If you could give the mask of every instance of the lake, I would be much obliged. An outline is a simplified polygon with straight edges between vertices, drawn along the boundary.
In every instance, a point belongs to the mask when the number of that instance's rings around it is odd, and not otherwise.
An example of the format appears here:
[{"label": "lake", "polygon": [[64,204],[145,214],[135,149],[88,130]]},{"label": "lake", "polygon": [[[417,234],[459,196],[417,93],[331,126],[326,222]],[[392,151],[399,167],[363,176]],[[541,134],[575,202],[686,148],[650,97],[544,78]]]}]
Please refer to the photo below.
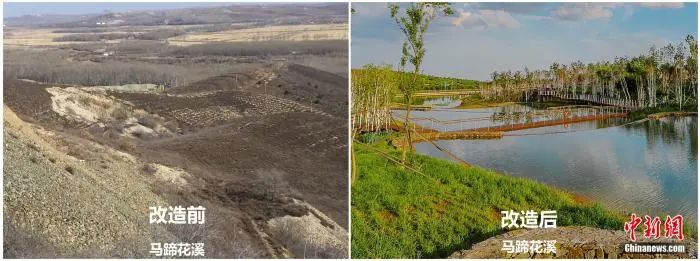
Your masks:
[{"label": "lake", "polygon": [[[659,120],[649,120],[630,122],[626,119],[613,119],[593,121],[507,132],[503,139],[487,140],[441,140],[436,143],[467,162],[514,176],[530,178],[585,197],[602,204],[611,209],[634,212],[640,215],[660,216],[680,214],[692,220],[697,220],[697,171],[698,167],[697,146],[697,116],[687,117],[670,117]],[[500,107],[476,109],[456,109],[457,103],[429,101],[443,106],[436,106],[434,111],[415,111],[410,115],[418,125],[442,131],[452,131],[462,129],[553,119],[559,117],[566,112],[566,116],[616,112],[611,108],[577,106],[552,109],[536,109],[523,104],[512,104]],[[441,158],[450,159],[428,142],[416,143],[416,150],[420,153]],[[403,113],[396,110],[398,117]]]}]

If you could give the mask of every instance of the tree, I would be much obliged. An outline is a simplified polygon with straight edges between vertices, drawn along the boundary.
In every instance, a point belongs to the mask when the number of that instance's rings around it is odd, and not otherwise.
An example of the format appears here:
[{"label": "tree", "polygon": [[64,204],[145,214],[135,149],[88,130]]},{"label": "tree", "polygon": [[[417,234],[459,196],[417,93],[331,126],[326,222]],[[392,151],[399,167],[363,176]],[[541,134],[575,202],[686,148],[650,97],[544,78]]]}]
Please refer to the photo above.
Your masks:
[{"label": "tree", "polygon": [[446,16],[453,14],[453,11],[449,3],[441,2],[422,2],[418,3],[409,3],[403,15],[399,14],[400,7],[398,3],[389,3],[390,14],[398,26],[405,38],[402,48],[402,56],[400,62],[399,71],[404,72],[407,63],[410,63],[413,67],[412,73],[405,77],[401,74],[404,79],[400,80],[399,89],[401,91],[405,105],[404,129],[406,133],[406,146],[404,146],[402,154],[402,163],[406,165],[406,160],[407,150],[412,148],[411,129],[410,130],[409,118],[411,107],[412,97],[417,86],[422,63],[424,57],[426,52],[424,38],[426,32],[431,22],[441,13]]},{"label": "tree", "polygon": [[390,129],[391,119],[391,98],[393,97],[396,84],[396,75],[390,66],[384,65],[379,66],[370,64],[360,69],[355,69],[351,71],[353,80],[351,85],[352,97],[352,125],[355,132],[378,132]]},{"label": "tree", "polygon": [[698,66],[697,62],[698,56],[698,44],[696,39],[691,35],[686,36],[686,43],[688,44],[688,48],[690,52],[690,54],[687,59],[686,66],[690,80],[690,84],[692,87],[692,92],[694,98],[697,94],[697,87],[698,81],[697,83]]},{"label": "tree", "polygon": [[679,111],[688,106],[697,106],[697,57],[698,51],[695,37],[688,35],[683,43],[669,44],[661,48],[651,47],[648,53],[631,58],[625,57],[617,57],[612,61],[603,61],[585,64],[579,61],[568,64],[552,63],[548,69],[532,71],[527,68],[521,71],[494,71],[491,75],[490,87],[492,92],[499,92],[498,97],[506,97],[503,93],[512,93],[517,97],[524,92],[527,101],[529,90],[543,87],[552,88],[563,94],[590,95],[599,100],[611,99],[636,106],[649,107],[667,106],[673,103],[677,104]]}]

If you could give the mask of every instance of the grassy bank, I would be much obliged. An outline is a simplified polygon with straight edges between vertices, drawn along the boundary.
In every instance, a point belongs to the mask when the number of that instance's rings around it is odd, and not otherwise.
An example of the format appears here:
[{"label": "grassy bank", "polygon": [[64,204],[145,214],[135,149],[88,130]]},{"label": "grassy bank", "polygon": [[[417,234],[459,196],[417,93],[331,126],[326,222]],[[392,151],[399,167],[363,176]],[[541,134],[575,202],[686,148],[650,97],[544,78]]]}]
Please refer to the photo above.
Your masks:
[{"label": "grassy bank", "polygon": [[630,113],[629,118],[633,121],[640,120],[646,118],[650,115],[655,114],[671,113],[678,112],[697,112],[697,105],[693,104],[680,108],[677,106],[669,106],[669,105],[647,108],[640,110],[634,111]]},{"label": "grassy bank", "polygon": [[[420,74],[418,81],[422,83],[417,89],[416,91],[427,90],[450,90],[471,89],[475,89],[479,88],[479,84],[484,82],[473,80],[450,77],[432,76],[434,75]],[[391,71],[390,78],[397,79],[401,76],[408,77],[411,73],[405,72]],[[353,73],[363,73],[366,71],[366,67],[359,69],[352,69]]]},{"label": "grassy bank", "polygon": [[558,210],[558,226],[581,225],[612,229],[623,229],[624,217],[606,210],[597,205],[578,200],[572,195],[531,180],[506,176],[489,170],[476,167],[467,168],[452,162],[420,155],[413,155],[413,166],[419,173],[400,166],[381,154],[385,154],[400,159],[400,152],[388,144],[389,137],[375,135],[370,138],[362,137],[360,141],[373,143],[354,144],[358,176],[352,187],[352,257],[357,258],[390,258],[445,257],[457,250],[469,248],[471,244],[503,232],[500,227],[500,210]]},{"label": "grassy bank", "polygon": [[456,108],[461,109],[470,109],[487,108],[504,106],[515,103],[517,102],[512,101],[505,101],[491,100],[485,99],[480,95],[471,95],[461,98],[461,104]]}]

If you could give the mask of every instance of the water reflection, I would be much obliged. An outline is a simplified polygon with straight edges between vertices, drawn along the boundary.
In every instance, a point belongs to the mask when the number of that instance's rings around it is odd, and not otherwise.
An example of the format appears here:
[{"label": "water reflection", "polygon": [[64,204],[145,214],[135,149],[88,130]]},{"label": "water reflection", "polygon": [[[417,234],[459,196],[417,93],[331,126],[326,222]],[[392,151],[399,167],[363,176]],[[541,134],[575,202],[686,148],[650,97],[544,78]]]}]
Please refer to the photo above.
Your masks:
[{"label": "water reflection", "polygon": [[[422,127],[442,131],[456,131],[480,128],[488,128],[500,126],[544,121],[559,120],[565,118],[579,117],[622,112],[621,110],[610,107],[576,106],[567,106],[555,107],[544,109],[537,109],[525,104],[510,104],[503,106],[473,109],[462,109],[458,108],[461,102],[458,98],[447,97],[435,98],[423,101],[423,105],[432,105],[434,109],[425,111],[415,110],[411,112],[411,121]],[[403,110],[394,110],[392,115],[396,118],[403,119],[405,114]]]},{"label": "water reflection", "polygon": [[458,106],[461,105],[461,100],[459,96],[442,96],[444,97],[432,98],[418,98],[416,102],[421,103],[424,105],[429,105],[434,107],[443,108],[453,108]]},{"label": "water reflection", "polygon": [[697,117],[667,117],[659,120],[651,121],[646,121],[640,124],[624,125],[624,129],[634,134],[646,136],[648,148],[652,149],[656,146],[656,142],[662,142],[669,146],[682,146],[681,141],[689,140],[690,146],[687,146],[688,153],[687,154],[691,160],[697,160]]},{"label": "water reflection", "polygon": [[[623,119],[613,119],[594,121],[509,132],[507,136],[499,140],[459,140],[437,141],[438,144],[470,163],[504,172],[510,175],[534,179],[585,196],[602,203],[613,209],[621,209],[649,215],[660,215],[664,213],[681,214],[692,219],[697,218],[697,117],[670,117],[659,120],[628,123]],[[420,143],[415,146],[419,152],[437,157],[448,158],[429,143]]]}]

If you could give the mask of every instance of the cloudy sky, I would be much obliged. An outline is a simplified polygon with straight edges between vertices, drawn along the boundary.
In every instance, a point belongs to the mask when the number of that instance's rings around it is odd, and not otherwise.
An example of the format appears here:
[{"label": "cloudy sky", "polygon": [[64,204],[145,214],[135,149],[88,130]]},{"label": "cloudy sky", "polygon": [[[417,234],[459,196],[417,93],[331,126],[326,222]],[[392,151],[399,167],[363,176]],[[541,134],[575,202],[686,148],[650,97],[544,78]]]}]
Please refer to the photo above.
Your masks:
[{"label": "cloudy sky", "polygon": [[[422,71],[429,74],[481,80],[487,80],[494,70],[521,69],[525,67],[532,69],[545,69],[553,62],[568,63],[578,60],[589,62],[612,59],[617,56],[633,56],[647,52],[652,45],[660,46],[684,40],[686,35],[691,34],[697,37],[697,3],[692,3],[456,3],[452,5],[456,13],[449,17],[441,17],[432,24],[426,37],[427,52]],[[396,65],[400,59],[402,36],[396,24],[391,20],[385,3],[353,3],[356,14],[352,15],[352,67],[357,68],[369,63]]]}]

